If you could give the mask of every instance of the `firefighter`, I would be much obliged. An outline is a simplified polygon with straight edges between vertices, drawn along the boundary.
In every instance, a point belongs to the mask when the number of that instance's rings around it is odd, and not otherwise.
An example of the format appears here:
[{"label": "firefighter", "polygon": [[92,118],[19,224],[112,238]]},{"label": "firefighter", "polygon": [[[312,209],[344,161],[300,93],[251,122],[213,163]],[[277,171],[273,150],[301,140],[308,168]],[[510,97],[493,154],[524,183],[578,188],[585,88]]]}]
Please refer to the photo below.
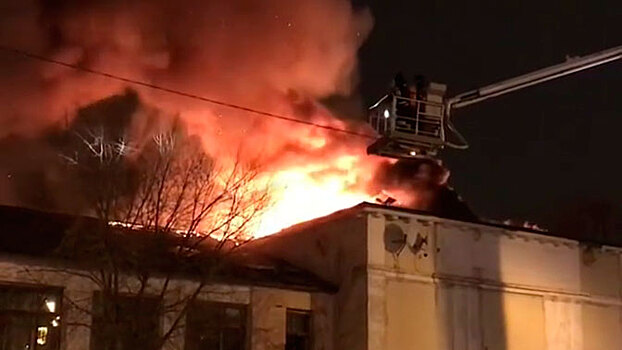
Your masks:
[{"label": "firefighter", "polygon": [[409,89],[408,88],[408,83],[404,76],[401,72],[398,72],[395,77],[394,80],[394,91],[396,95],[404,97],[407,97]]},{"label": "firefighter", "polygon": [[427,96],[427,91],[428,85],[429,85],[425,76],[421,75],[416,75],[413,80],[416,92],[416,99],[420,101],[425,101]]},{"label": "firefighter", "polygon": [[427,90],[428,84],[426,78],[422,75],[419,74],[414,76],[413,83],[413,88],[414,92],[412,98],[417,101],[413,105],[415,117],[419,113],[425,113],[425,103],[421,103],[421,101],[425,101],[427,97]]},{"label": "firefighter", "polygon": [[403,74],[400,72],[395,75],[393,93],[396,97],[396,113],[399,115],[408,115],[408,112],[411,106],[407,98],[410,98],[410,90],[409,85]]}]

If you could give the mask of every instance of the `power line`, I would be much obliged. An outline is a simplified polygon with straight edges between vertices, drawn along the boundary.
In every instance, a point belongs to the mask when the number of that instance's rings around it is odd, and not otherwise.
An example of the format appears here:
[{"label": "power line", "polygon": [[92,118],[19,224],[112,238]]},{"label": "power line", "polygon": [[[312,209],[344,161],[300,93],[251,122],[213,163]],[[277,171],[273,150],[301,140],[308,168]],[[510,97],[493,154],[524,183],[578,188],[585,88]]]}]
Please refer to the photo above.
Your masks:
[{"label": "power line", "polygon": [[110,73],[96,70],[78,65],[56,60],[48,57],[17,49],[0,45],[0,50],[11,53],[31,59],[51,64],[53,64],[80,71],[135,85],[165,92],[176,95],[198,100],[209,103],[260,115],[277,119],[301,124],[336,132],[343,133],[359,137],[371,139],[377,138],[370,135],[321,124],[317,124],[312,122],[264,111],[227,102],[217,100],[186,92],[149,83],[125,77],[120,76]]}]

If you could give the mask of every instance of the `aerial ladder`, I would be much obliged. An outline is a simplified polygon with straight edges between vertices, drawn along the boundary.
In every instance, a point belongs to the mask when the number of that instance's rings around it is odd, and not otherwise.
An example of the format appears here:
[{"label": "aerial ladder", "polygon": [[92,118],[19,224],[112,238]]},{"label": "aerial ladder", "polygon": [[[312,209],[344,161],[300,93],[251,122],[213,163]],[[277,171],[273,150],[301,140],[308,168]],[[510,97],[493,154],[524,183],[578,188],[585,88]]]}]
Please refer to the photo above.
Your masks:
[{"label": "aerial ladder", "polygon": [[[367,149],[367,153],[388,157],[402,159],[422,158],[437,161],[438,152],[447,147],[466,150],[469,146],[466,140],[457,130],[451,121],[452,113],[457,109],[549,81],[622,59],[622,45],[587,56],[568,58],[565,62],[492,84],[447,98],[445,96],[446,86],[438,83],[428,83],[423,87],[414,87],[398,86],[369,108],[369,122],[380,137]],[[449,140],[448,135],[456,141]]]}]

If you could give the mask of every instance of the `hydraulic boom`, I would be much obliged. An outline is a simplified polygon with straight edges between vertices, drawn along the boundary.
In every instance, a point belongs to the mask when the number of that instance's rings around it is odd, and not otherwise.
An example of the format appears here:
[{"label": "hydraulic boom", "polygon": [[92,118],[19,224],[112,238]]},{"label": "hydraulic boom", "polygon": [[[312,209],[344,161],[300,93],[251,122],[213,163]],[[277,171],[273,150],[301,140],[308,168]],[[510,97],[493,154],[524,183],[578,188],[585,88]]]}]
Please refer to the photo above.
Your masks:
[{"label": "hydraulic boom", "polygon": [[[622,45],[583,57],[568,58],[565,62],[489,85],[448,98],[444,98],[445,86],[440,84],[432,83],[425,86],[406,87],[406,85],[398,86],[370,108],[369,122],[381,137],[373,144],[368,147],[368,153],[395,158],[417,158],[422,157],[435,159],[438,152],[446,146],[459,149],[468,149],[468,144],[451,123],[451,117],[453,110],[484,101],[489,99],[608,63],[622,59]],[[446,138],[448,131],[460,140],[457,145]]]}]

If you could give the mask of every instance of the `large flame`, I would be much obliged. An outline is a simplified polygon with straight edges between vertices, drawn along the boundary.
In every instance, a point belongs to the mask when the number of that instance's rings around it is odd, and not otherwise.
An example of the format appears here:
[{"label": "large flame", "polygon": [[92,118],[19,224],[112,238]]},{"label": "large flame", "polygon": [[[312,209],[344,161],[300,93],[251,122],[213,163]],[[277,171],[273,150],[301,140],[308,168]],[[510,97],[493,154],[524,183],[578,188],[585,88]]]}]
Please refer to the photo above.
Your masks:
[{"label": "large flame", "polygon": [[[338,210],[356,205],[361,202],[373,200],[373,196],[361,190],[351,189],[358,182],[357,155],[337,157],[324,162],[282,169],[273,174],[274,180],[272,190],[272,195],[274,199],[274,205],[265,212],[260,219],[260,224],[255,236],[262,236],[276,232],[291,225],[326,215]],[[316,172],[328,169],[343,171],[343,174],[335,174],[319,177],[312,175]]]},{"label": "large flame", "polygon": [[[246,158],[258,161],[262,169],[261,176],[256,181],[256,187],[269,186],[271,203],[258,220],[258,226],[254,233],[256,237],[268,235],[300,222],[310,220],[367,201],[374,201],[378,194],[378,187],[372,185],[378,166],[387,162],[381,158],[367,155],[366,148],[369,139],[289,122],[266,120],[261,117],[245,116],[232,125],[220,122],[214,136],[214,129],[209,127],[213,120],[220,120],[222,116],[237,112],[228,110],[209,118],[198,118],[195,112],[186,117],[192,126],[191,130],[200,134],[207,150],[218,149],[217,156],[231,162],[242,153]],[[362,123],[346,123],[336,118],[319,105],[311,104],[308,120],[345,130],[354,128],[370,134],[370,130],[365,130]],[[291,103],[286,99],[275,99],[280,105],[275,104],[270,108],[287,113],[292,113]]]},{"label": "large flame", "polygon": [[[344,129],[361,130],[361,123],[335,118],[315,101],[334,95],[351,96],[356,90],[357,51],[371,27],[371,17],[365,9],[355,9],[348,0],[276,0],[256,1],[182,0],[172,3],[166,0],[57,1],[52,2],[0,0],[0,7],[8,10],[0,14],[0,44],[52,57],[58,60],[198,95]],[[190,133],[200,137],[206,150],[222,164],[232,163],[240,155],[260,162],[263,172],[259,183],[270,183],[273,204],[260,219],[257,236],[267,235],[298,222],[311,219],[373,199],[380,190],[372,184],[377,167],[386,161],[366,155],[367,139],[248,113],[141,87],[137,88],[142,107],[134,113],[132,126],[139,134],[153,127],[152,113],[180,117],[186,124]],[[80,108],[122,92],[129,84],[59,66],[24,60],[2,53],[0,57],[0,83],[11,88],[0,93],[0,141],[7,141],[10,134],[38,135],[51,126],[68,123]],[[13,173],[21,172],[43,173],[46,181],[51,175],[44,167],[52,152],[45,150],[28,160],[6,153],[0,172]],[[11,182],[16,177],[0,176],[0,200],[20,203],[22,189]],[[114,114],[124,110],[111,108],[108,112]]]}]

